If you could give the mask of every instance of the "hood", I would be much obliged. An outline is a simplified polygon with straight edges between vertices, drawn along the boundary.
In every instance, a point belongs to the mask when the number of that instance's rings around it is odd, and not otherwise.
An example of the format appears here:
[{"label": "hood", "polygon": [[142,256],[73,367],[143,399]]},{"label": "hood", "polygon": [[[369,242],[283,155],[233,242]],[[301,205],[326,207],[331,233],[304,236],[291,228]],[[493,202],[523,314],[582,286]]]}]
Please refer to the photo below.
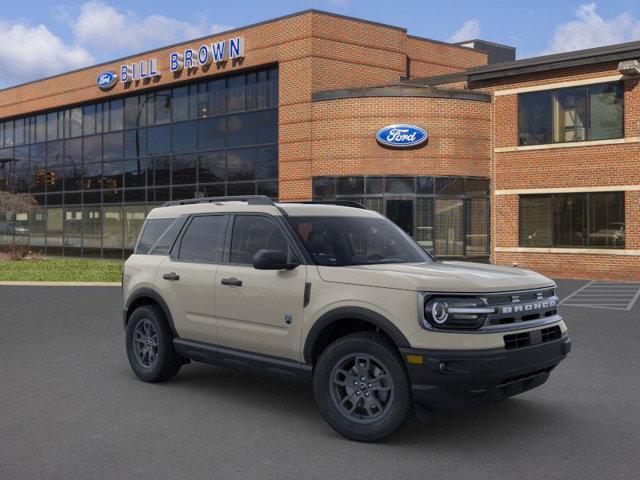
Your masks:
[{"label": "hood", "polygon": [[407,290],[438,292],[474,293],[484,293],[533,289],[554,286],[554,281],[533,271],[510,267],[468,262],[446,261],[447,262],[364,265],[349,267],[335,267],[319,266],[318,270],[322,279],[328,282]]}]

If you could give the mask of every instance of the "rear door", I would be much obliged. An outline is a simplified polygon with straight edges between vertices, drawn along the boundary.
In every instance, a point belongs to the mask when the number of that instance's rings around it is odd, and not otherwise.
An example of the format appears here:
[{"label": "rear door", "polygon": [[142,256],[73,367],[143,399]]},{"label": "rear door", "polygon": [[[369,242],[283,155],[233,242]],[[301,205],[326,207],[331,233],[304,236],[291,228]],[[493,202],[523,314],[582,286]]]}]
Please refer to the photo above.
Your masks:
[{"label": "rear door", "polygon": [[178,335],[182,338],[217,344],[217,336],[214,312],[214,284],[216,273],[222,259],[229,216],[221,214],[215,215],[195,215],[189,219],[180,238],[174,246],[170,256],[165,259],[158,269],[156,284],[162,289],[162,294],[170,309]]},{"label": "rear door", "polygon": [[220,345],[278,357],[300,360],[300,350],[302,318],[306,277],[306,266],[302,264],[292,270],[257,270],[252,265],[253,256],[261,249],[274,249],[288,252],[290,260],[299,260],[299,253],[293,245],[292,239],[277,220],[270,215],[244,214],[235,215],[225,262],[218,268],[215,284],[215,307]]}]

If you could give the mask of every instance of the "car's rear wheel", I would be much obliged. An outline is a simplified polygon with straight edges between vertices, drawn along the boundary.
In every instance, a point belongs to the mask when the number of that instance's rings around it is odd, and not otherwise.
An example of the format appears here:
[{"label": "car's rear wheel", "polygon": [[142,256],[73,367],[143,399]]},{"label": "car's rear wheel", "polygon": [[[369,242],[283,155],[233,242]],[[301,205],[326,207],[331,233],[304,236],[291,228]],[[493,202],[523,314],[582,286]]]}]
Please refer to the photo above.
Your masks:
[{"label": "car's rear wheel", "polygon": [[127,324],[126,339],[127,356],[131,367],[135,374],[142,380],[148,382],[157,382],[166,380],[178,373],[181,363],[173,347],[173,336],[165,316],[160,307],[153,305],[146,305],[138,308],[132,313]]},{"label": "car's rear wheel", "polygon": [[412,403],[409,380],[403,364],[392,344],[382,335],[372,332],[360,332],[340,338],[326,348],[318,360],[314,373],[314,394],[319,407],[325,419],[337,432],[352,440],[370,442],[380,440],[396,431],[412,413]]}]

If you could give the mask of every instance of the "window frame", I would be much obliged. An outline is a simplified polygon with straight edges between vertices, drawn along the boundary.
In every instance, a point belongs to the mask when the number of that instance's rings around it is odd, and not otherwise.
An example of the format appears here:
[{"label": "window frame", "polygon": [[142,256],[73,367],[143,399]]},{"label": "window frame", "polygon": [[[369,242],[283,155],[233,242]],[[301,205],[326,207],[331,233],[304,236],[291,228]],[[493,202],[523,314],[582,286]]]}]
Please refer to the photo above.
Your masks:
[{"label": "window frame", "polygon": [[[558,145],[574,143],[615,140],[625,138],[626,132],[625,112],[626,110],[625,85],[623,80],[600,82],[591,84],[572,86],[550,89],[546,89],[520,93],[517,94],[517,129],[516,131],[518,147],[528,147],[546,145]],[[586,89],[586,111],[587,125],[585,128],[585,140],[577,141],[573,140],[553,141],[554,124],[553,105],[554,98],[559,92],[568,91],[575,89]],[[603,86],[604,85],[616,85],[620,87],[621,91],[622,106],[621,113],[621,135],[613,137],[595,139],[591,140],[591,125],[592,121],[591,114],[591,88]],[[521,120],[521,110],[522,98],[528,95],[539,94],[544,92],[549,94],[551,116],[550,121],[551,129],[549,142],[533,143],[529,144],[521,143],[522,134],[521,129],[522,125]]]},{"label": "window frame", "polygon": [[[626,204],[625,191],[617,191],[596,192],[575,192],[540,194],[522,194],[518,195],[518,247],[523,248],[555,248],[572,250],[579,249],[605,250],[609,249],[622,250],[627,250],[627,239]],[[615,194],[621,196],[621,210],[624,216],[625,231],[624,242],[624,246],[593,246],[589,237],[591,233],[591,204],[593,195],[602,193]],[[586,199],[585,223],[586,241],[586,245],[569,246],[556,244],[556,219],[555,215],[556,209],[556,197],[565,195],[584,195]],[[522,202],[523,197],[551,197],[551,213],[552,211],[550,234],[551,242],[546,245],[538,245],[534,246],[522,244],[523,225],[522,216],[523,207]]]}]

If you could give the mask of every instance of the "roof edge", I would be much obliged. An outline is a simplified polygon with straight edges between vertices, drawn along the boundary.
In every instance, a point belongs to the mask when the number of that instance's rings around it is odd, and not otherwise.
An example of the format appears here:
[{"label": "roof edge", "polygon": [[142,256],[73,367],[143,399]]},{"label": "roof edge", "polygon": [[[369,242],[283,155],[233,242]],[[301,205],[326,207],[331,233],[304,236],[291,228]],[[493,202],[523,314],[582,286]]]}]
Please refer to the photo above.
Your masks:
[{"label": "roof edge", "polygon": [[382,27],[397,30],[406,33],[406,28],[339,14],[317,9],[306,9],[277,17],[226,30],[219,32],[213,32],[207,35],[191,39],[186,39],[183,41],[150,49],[145,51],[133,53],[123,57],[117,58],[67,71],[41,78],[32,80],[0,89],[0,92],[2,92],[32,84],[64,76],[126,60],[130,58],[150,54],[162,50],[180,46],[189,43],[201,41],[216,36],[224,35],[246,29],[253,28],[291,18],[308,14],[318,14]]},{"label": "roof edge", "polygon": [[389,86],[331,90],[315,92],[312,95],[312,102],[317,102],[358,98],[385,97],[409,97],[432,98],[440,98],[466,100],[470,101],[491,102],[491,95],[487,93],[469,91],[467,90],[443,89],[421,86],[414,86],[399,84]]}]

